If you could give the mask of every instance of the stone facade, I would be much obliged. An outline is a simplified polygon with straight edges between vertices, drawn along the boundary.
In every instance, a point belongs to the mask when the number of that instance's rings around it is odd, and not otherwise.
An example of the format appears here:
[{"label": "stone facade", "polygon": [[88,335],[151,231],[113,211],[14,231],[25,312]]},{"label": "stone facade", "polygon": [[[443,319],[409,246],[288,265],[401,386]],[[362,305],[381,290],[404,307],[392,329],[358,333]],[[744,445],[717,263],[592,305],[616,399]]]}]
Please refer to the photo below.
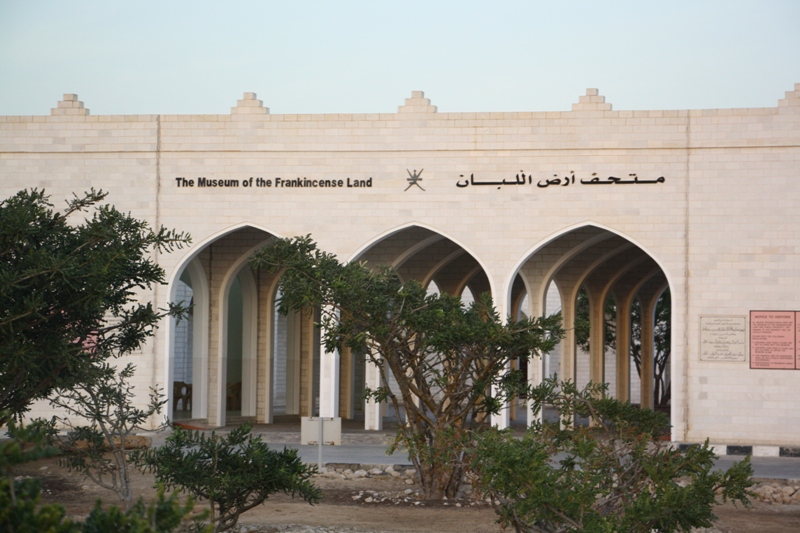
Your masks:
[{"label": "stone facade", "polygon": [[[253,93],[246,93],[229,115],[92,116],[76,95],[66,95],[49,116],[0,116],[0,196],[6,198],[22,188],[45,188],[55,201],[94,187],[109,191],[109,202],[151,223],[191,232],[192,248],[159,257],[171,283],[145,296],[162,305],[175,296],[181,275],[192,270],[195,307],[193,415],[215,425],[225,422],[224,409],[241,394],[240,414],[268,423],[272,418],[272,368],[278,345],[294,347],[294,360],[276,365],[294,381],[281,399],[287,414],[311,414],[317,389],[323,389],[320,404],[347,418],[364,411],[368,424],[376,406],[354,406],[357,392],[372,375],[353,354],[320,354],[309,316],[276,321],[273,307],[276,279],[250,273],[245,258],[269,238],[311,234],[322,248],[346,259],[393,265],[404,278],[436,283],[440,290],[454,293],[491,291],[500,313],[543,311],[551,281],[556,285],[567,324],[574,314],[574,295],[581,286],[588,292],[596,318],[599,302],[612,293],[620,305],[638,298],[645,310],[669,287],[672,299],[671,408],[674,441],[763,446],[800,446],[800,370],[751,369],[749,349],[744,360],[701,359],[700,316],[748,317],[753,310],[800,311],[800,83],[772,108],[653,111],[617,111],[593,88],[566,112],[440,113],[421,92],[414,92],[394,114],[273,115]],[[628,388],[630,360],[611,353],[577,357],[574,338],[566,337],[557,364],[562,376],[583,375],[614,382],[613,395],[652,405],[652,383],[642,379],[641,398]],[[227,292],[237,275],[245,292],[245,370],[238,394],[225,383]],[[141,355],[134,355],[140,385],[159,384],[171,392],[176,328],[166,323]],[[542,369],[532,364],[529,377],[539,379]],[[295,323],[287,331],[275,332],[285,322]],[[507,424],[508,414],[494,421]]]}]

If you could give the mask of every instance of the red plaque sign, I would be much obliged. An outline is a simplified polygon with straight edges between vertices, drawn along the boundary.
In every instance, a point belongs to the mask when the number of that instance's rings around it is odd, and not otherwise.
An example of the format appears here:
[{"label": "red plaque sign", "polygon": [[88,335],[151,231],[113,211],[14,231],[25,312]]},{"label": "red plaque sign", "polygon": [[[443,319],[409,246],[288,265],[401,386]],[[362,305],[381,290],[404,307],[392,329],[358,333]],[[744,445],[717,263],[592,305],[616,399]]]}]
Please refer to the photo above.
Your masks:
[{"label": "red plaque sign", "polygon": [[796,325],[795,336],[796,347],[795,348],[796,359],[795,368],[800,370],[800,312],[795,312],[795,321]]},{"label": "red plaque sign", "polygon": [[797,335],[798,329],[796,311],[750,311],[750,367],[754,369],[795,369],[797,356]]}]

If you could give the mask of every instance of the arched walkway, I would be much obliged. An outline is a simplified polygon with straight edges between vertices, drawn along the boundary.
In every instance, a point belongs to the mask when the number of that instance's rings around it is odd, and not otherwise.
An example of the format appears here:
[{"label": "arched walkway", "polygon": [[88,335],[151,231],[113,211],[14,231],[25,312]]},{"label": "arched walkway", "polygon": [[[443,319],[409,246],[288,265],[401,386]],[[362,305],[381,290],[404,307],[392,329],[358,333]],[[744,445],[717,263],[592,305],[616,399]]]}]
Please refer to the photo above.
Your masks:
[{"label": "arched walkway", "polygon": [[[491,292],[491,284],[487,274],[478,260],[461,245],[431,229],[413,225],[392,232],[367,245],[351,260],[364,262],[369,268],[381,265],[390,266],[395,270],[402,281],[415,280],[437,292],[461,296],[469,302],[482,293]],[[363,355],[355,357],[348,353],[342,361],[342,373],[352,376],[346,385],[361,391],[363,396],[363,387],[377,388],[381,385],[379,370],[365,360]],[[396,418],[395,414],[387,411],[386,405],[378,405],[370,401],[364,403],[363,410],[366,429],[382,429],[384,418]],[[355,409],[351,399],[359,396],[341,396],[347,409]],[[397,388],[396,381],[389,375],[390,387]]]},{"label": "arched walkway", "polygon": [[[384,418],[397,416],[384,406],[361,401],[365,387],[380,387],[380,372],[361,354],[329,352],[320,347],[320,334],[311,310],[284,317],[275,312],[279,276],[251,271],[247,261],[254,251],[272,238],[271,233],[245,225],[201,244],[188,255],[171,287],[172,299],[193,304],[189,320],[172,325],[169,374],[170,412],[173,418],[201,419],[213,427],[246,420],[268,424],[278,417],[322,416],[364,420],[365,429],[382,429]],[[633,241],[608,229],[588,224],[562,233],[537,246],[518,265],[504,293],[507,298],[495,301],[499,312],[519,317],[561,312],[567,335],[556,352],[526,365],[530,382],[537,383],[546,375],[558,374],[561,379],[610,383],[610,396],[653,407],[653,318],[658,298],[668,286],[667,278],[657,261]],[[403,281],[416,280],[436,291],[457,295],[468,301],[492,290],[493,281],[504,273],[490,273],[464,246],[430,228],[412,225],[391,231],[364,246],[351,260],[363,262],[368,267],[391,266]],[[579,342],[575,326],[579,290],[588,299],[589,338]],[[635,302],[640,302],[641,339],[631,338],[631,310]],[[631,378],[631,344],[642,345],[636,366],[647,379]],[[517,417],[516,403],[492,421],[503,428]],[[604,339],[607,321],[613,320],[616,331],[613,350]],[[613,301],[614,317],[609,317],[607,301]]]},{"label": "arched walkway", "polygon": [[[576,381],[580,386],[588,382],[609,383],[609,396],[640,404],[644,407],[653,408],[653,376],[652,357],[653,315],[658,298],[668,286],[666,275],[655,259],[632,241],[608,229],[592,225],[585,225],[559,234],[536,248],[521,262],[509,291],[515,312],[531,316],[560,311],[566,332],[559,351],[560,361],[553,361],[552,357],[532,362],[528,369],[529,381],[535,385],[557,369],[560,379]],[[588,301],[588,338],[580,339],[581,327],[576,325],[579,294],[582,290]],[[631,342],[641,343],[641,386],[631,375]],[[635,299],[641,302],[641,339],[631,339],[631,309]],[[613,343],[608,342],[609,321],[614,323]],[[632,380],[636,386],[638,397],[631,397]],[[588,352],[581,349],[580,345],[588,346]],[[609,316],[609,308],[614,310],[613,316]]]},{"label": "arched walkway", "polygon": [[243,418],[266,423],[271,417],[271,399],[266,396],[272,375],[271,362],[271,315],[267,310],[273,307],[269,289],[275,285],[276,277],[252,271],[247,263],[249,256],[273,236],[268,232],[245,225],[214,237],[190,250],[180,266],[170,287],[171,300],[192,305],[188,320],[172,322],[169,335],[168,382],[169,413],[171,418],[201,420],[212,426],[223,426],[231,419],[235,422]]}]

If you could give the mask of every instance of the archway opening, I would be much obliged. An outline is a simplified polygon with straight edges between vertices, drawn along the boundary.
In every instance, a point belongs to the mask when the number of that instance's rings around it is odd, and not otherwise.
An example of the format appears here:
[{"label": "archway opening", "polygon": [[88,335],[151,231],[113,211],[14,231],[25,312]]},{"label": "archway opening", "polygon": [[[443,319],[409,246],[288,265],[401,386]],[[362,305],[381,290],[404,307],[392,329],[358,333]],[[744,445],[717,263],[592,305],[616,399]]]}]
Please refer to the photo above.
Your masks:
[{"label": "archway opening", "polygon": [[[541,363],[534,364],[527,374],[533,384],[557,372],[560,379],[569,379],[582,387],[590,381],[607,383],[609,396],[650,408],[654,405],[655,381],[653,352],[657,349],[651,336],[658,327],[654,318],[658,309],[661,313],[661,338],[669,337],[671,312],[655,303],[668,287],[666,274],[655,260],[640,246],[613,231],[590,225],[568,231],[539,246],[520,266],[519,273],[527,290],[520,310],[533,315],[549,314],[558,309],[562,316],[566,337],[560,345],[560,353],[547,355]],[[663,374],[668,377],[669,363],[662,358],[660,362]],[[660,390],[667,389],[666,380],[659,381]],[[646,376],[640,379],[639,372]]]},{"label": "archway opening", "polygon": [[229,422],[238,423],[245,419],[255,422],[267,422],[271,412],[270,402],[258,394],[259,389],[268,390],[271,377],[271,362],[267,347],[271,345],[271,332],[268,309],[273,305],[267,296],[269,287],[274,283],[274,276],[252,272],[246,261],[252,252],[270,239],[271,235],[259,229],[244,226],[216,237],[190,251],[170,287],[170,300],[192,304],[188,319],[172,322],[169,329],[168,390],[171,418],[177,420],[191,420],[199,425],[222,426]]},{"label": "archway opening", "polygon": [[[460,297],[464,305],[469,305],[483,293],[491,292],[489,278],[477,260],[458,243],[432,230],[417,226],[410,226],[394,232],[372,243],[351,260],[365,263],[367,267],[388,266],[394,270],[401,281],[415,280],[425,287],[429,294],[447,294]],[[376,404],[369,402],[363,402],[364,421],[366,429],[380,429],[386,424],[392,425],[402,418],[404,409],[401,401],[397,413],[388,403]],[[382,386],[378,369],[361,354],[354,361],[355,372],[354,379],[357,384],[374,390]],[[387,370],[387,384],[397,397],[401,398],[397,377]]]}]

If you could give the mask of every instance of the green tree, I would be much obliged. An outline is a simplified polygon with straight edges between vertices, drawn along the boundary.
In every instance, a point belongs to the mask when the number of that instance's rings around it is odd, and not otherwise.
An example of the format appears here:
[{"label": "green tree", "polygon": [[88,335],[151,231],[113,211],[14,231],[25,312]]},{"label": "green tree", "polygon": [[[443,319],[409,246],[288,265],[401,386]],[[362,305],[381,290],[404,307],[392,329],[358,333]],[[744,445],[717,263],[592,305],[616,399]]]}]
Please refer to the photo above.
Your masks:
[{"label": "green tree", "polygon": [[682,451],[659,438],[668,428],[667,417],[662,413],[639,409],[627,403],[601,397],[605,387],[591,385],[580,391],[571,383],[547,380],[528,394],[535,412],[547,403],[556,407],[563,422],[570,421],[576,414],[591,419],[591,427],[572,428],[563,423],[533,423],[521,441],[507,431],[488,431],[483,434],[472,457],[472,465],[477,474],[478,488],[492,499],[501,524],[518,532],[623,532],[638,533],[688,531],[695,527],[711,527],[715,518],[713,510],[720,500],[749,504],[752,469],[748,458],[725,471],[712,471],[715,457],[707,442]]},{"label": "green tree", "polygon": [[[181,309],[158,310],[150,303],[140,303],[137,297],[157,284],[164,283],[164,271],[154,260],[158,253],[179,248],[190,241],[187,235],[163,228],[152,230],[147,223],[120,212],[110,205],[100,205],[107,193],[92,190],[69,201],[64,211],[56,212],[44,191],[33,190],[20,192],[0,204],[0,408],[16,416],[28,410],[32,401],[48,397],[56,389],[68,389],[80,382],[95,365],[113,356],[125,355],[141,347],[159,320],[167,314],[179,314]],[[92,215],[82,221],[74,220],[81,211],[90,211]],[[0,428],[8,419],[0,418]]]},{"label": "green tree", "polygon": [[[77,471],[100,486],[117,494],[123,503],[125,511],[129,511],[134,504],[133,488],[130,479],[129,452],[129,438],[138,430],[142,430],[151,417],[160,412],[166,401],[158,389],[151,386],[149,404],[143,408],[136,407],[133,387],[129,381],[136,368],[130,363],[120,371],[104,362],[92,370],[92,374],[71,389],[59,389],[51,399],[51,404],[61,409],[66,416],[53,417],[52,424],[60,423],[69,430],[66,435],[56,435],[55,439],[65,455],[62,461],[69,469]],[[89,424],[77,424],[76,420],[84,421]]]},{"label": "green tree", "polygon": [[211,522],[214,526],[214,532],[227,531],[235,526],[241,514],[263,503],[273,494],[281,492],[293,496],[298,495],[311,504],[320,501],[320,491],[311,483],[310,478],[316,471],[315,467],[303,464],[297,454],[297,450],[284,448],[281,452],[272,450],[260,438],[251,436],[249,425],[242,425],[223,437],[213,433],[209,436],[175,427],[163,446],[145,451],[135,451],[131,458],[144,469],[154,472],[156,480],[168,487],[176,487],[208,502],[211,507]]},{"label": "green tree", "polygon": [[[362,353],[380,369],[382,386],[366,393],[376,401],[390,401],[400,419],[396,444],[406,448],[417,471],[424,497],[437,499],[456,495],[465,473],[464,450],[472,438],[471,428],[488,423],[488,415],[498,412],[507,401],[520,392],[525,380],[520,371],[507,371],[512,361],[531,358],[553,349],[562,336],[559,319],[555,317],[502,322],[487,295],[480,296],[468,309],[453,295],[427,295],[424,287],[413,281],[401,283],[394,272],[387,268],[370,269],[359,263],[342,263],[333,255],[320,251],[309,237],[299,237],[289,240],[277,240],[257,252],[251,260],[251,266],[273,272],[282,269],[280,311],[320,308],[326,350],[348,347],[355,353]],[[396,379],[401,393],[399,398],[389,387],[390,374]]]},{"label": "green tree", "polygon": [[210,528],[201,529],[199,522],[206,518],[202,515],[192,517],[194,501],[190,496],[181,506],[177,492],[166,498],[163,488],[159,488],[156,500],[147,507],[141,499],[126,512],[114,506],[103,509],[99,501],[84,523],[75,522],[66,517],[65,509],[59,504],[41,504],[41,488],[38,480],[33,478],[14,479],[13,468],[23,463],[54,455],[59,451],[48,444],[51,428],[41,420],[27,426],[17,425],[12,416],[7,413],[9,439],[0,444],[0,530],[16,533],[94,533],[107,531],[137,533],[197,532],[210,533]]}]

